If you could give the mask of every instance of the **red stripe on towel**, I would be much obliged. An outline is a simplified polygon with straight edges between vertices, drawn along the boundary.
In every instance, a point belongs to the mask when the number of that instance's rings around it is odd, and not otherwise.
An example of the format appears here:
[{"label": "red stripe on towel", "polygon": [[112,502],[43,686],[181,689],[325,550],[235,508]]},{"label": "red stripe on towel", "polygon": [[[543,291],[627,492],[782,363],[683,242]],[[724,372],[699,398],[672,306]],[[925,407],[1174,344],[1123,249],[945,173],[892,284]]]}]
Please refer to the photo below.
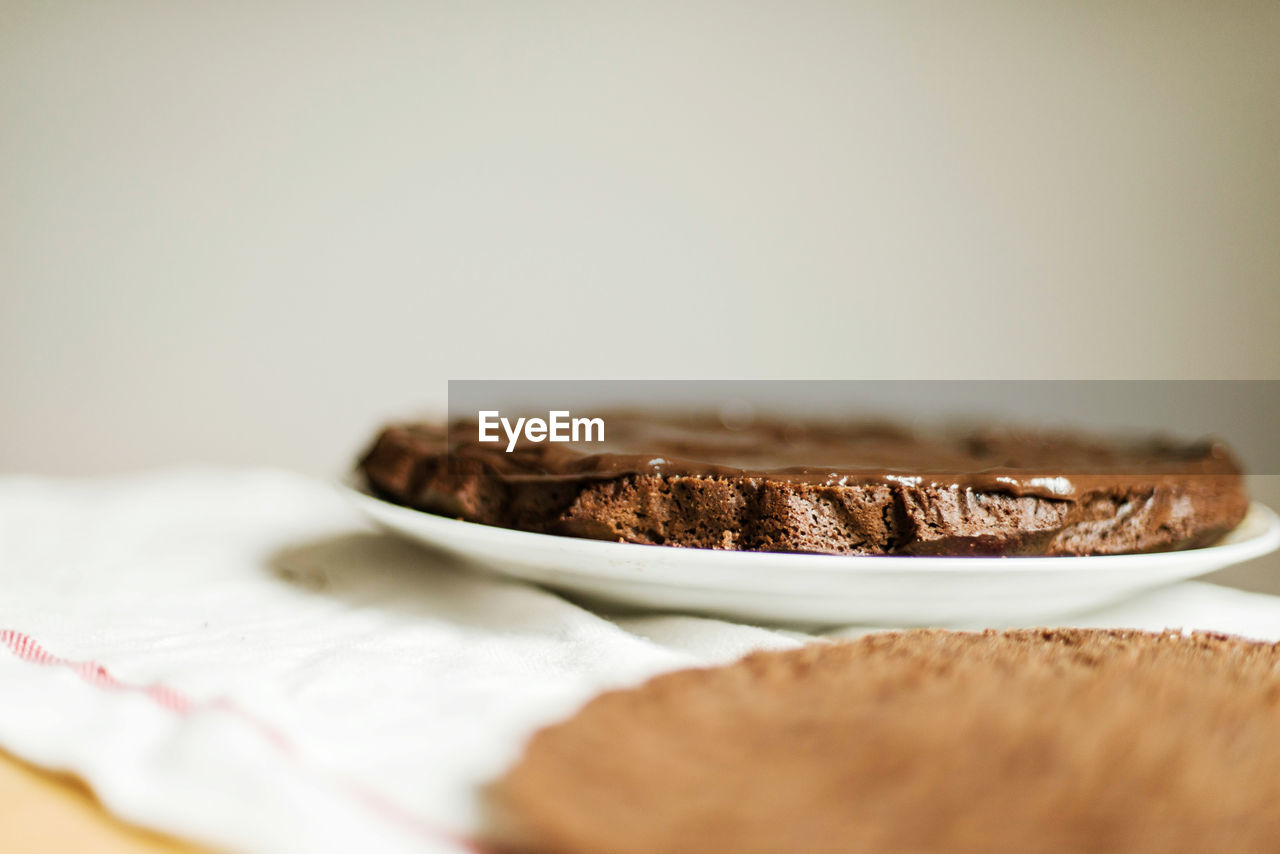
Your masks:
[{"label": "red stripe on towel", "polygon": [[[224,698],[197,704],[178,691],[160,683],[138,685],[121,682],[102,665],[91,661],[73,661],[52,654],[27,634],[4,628],[0,633],[0,642],[21,660],[42,665],[68,668],[92,685],[106,690],[143,694],[162,707],[183,717],[196,710],[216,709],[237,717],[254,727],[278,749],[296,763],[305,765],[296,748],[284,733]],[[372,812],[438,842],[447,842],[474,854],[487,854],[487,850],[475,841],[436,827],[405,811],[376,792],[351,781],[339,779],[341,787]]]}]

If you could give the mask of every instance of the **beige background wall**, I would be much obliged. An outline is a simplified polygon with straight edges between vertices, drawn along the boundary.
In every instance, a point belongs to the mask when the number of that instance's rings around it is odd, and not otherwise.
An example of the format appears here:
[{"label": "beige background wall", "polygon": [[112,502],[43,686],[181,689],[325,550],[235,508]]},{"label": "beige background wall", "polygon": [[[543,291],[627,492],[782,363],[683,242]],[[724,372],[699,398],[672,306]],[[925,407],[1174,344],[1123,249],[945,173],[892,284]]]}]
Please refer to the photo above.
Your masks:
[{"label": "beige background wall", "polygon": [[382,416],[442,405],[448,377],[833,377],[1280,378],[1280,3],[1261,2],[685,3],[60,3],[0,1],[0,471],[96,473],[190,461],[284,465],[320,474],[339,470]]}]

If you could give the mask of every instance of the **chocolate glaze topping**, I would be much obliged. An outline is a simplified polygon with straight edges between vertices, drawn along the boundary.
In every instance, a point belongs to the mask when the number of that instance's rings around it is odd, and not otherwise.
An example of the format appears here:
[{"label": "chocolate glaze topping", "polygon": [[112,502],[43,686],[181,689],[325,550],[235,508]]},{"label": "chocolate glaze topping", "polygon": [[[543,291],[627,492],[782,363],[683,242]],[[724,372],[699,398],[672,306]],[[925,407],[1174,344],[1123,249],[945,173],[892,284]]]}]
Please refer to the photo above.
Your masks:
[{"label": "chocolate glaze topping", "polygon": [[468,470],[480,469],[510,482],[602,480],[634,475],[752,478],[827,486],[892,483],[913,487],[945,488],[953,486],[981,491],[1068,501],[1121,482],[1129,488],[1155,487],[1172,478],[1183,482],[1188,475],[1239,475],[1239,466],[1223,445],[1211,440],[1182,443],[1161,438],[1134,440],[1097,439],[1075,433],[1018,431],[1001,429],[915,431],[885,422],[797,423],[779,419],[759,420],[741,429],[731,429],[715,418],[696,416],[643,416],[620,412],[603,414],[606,441],[587,443],[520,442],[508,453],[506,442],[480,443],[475,421],[458,420],[445,429],[428,425],[404,425],[426,443],[437,445],[453,461],[468,461]]}]

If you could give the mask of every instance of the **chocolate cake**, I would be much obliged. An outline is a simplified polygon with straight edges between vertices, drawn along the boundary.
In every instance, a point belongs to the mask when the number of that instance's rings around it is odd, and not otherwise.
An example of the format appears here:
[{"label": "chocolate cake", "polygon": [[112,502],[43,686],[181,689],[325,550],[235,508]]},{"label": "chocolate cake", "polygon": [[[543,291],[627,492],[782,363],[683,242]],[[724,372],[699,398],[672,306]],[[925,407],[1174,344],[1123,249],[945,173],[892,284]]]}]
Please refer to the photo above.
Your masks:
[{"label": "chocolate cake", "polygon": [[1240,523],[1249,505],[1238,465],[1222,446],[1213,442],[1129,441],[992,429],[924,434],[885,424],[801,424],[766,420],[735,430],[709,418],[648,417],[617,413],[604,417],[608,429],[604,443],[518,442],[509,453],[503,443],[481,443],[474,423],[392,425],[383,430],[359,464],[372,492],[411,507],[473,522],[536,532],[636,543],[728,550],[877,555],[1081,555],[1163,551],[1209,545]]},{"label": "chocolate cake", "polygon": [[871,635],[857,641],[756,654],[728,667],[668,673],[634,689],[599,695],[570,720],[537,733],[518,762],[491,791],[501,850],[566,854],[679,852],[989,852],[1124,852],[1128,854],[1276,851],[1280,831],[1280,647],[1217,635],[1064,629],[971,633],[920,631]]}]

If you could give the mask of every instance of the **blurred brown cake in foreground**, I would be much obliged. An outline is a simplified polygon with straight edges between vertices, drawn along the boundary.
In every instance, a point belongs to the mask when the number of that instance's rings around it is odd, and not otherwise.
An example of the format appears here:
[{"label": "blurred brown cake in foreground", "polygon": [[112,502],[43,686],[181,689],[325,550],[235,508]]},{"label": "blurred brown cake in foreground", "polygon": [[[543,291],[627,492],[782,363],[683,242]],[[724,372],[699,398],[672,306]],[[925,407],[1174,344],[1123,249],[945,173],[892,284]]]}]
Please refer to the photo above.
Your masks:
[{"label": "blurred brown cake in foreground", "polygon": [[1074,434],[983,430],[922,434],[882,423],[796,423],[773,420],[735,430],[713,419],[606,414],[606,442],[556,444],[521,440],[508,452],[506,442],[480,443],[474,422],[391,425],[382,431],[359,464],[373,493],[406,506],[479,523],[528,531],[636,543],[729,550],[889,555],[1085,555],[1165,551],[1210,545],[1241,522],[1249,505],[1239,467],[1227,451],[1215,442],[1119,441]]},{"label": "blurred brown cake in foreground", "polygon": [[1280,647],[1218,635],[1063,629],[973,633],[917,631],[871,635],[854,642],[755,654],[731,666],[667,673],[637,688],[602,694],[570,720],[535,734],[522,758],[491,792],[502,843],[516,851],[574,853],[711,852],[1028,852],[1275,852],[1280,835]]}]

